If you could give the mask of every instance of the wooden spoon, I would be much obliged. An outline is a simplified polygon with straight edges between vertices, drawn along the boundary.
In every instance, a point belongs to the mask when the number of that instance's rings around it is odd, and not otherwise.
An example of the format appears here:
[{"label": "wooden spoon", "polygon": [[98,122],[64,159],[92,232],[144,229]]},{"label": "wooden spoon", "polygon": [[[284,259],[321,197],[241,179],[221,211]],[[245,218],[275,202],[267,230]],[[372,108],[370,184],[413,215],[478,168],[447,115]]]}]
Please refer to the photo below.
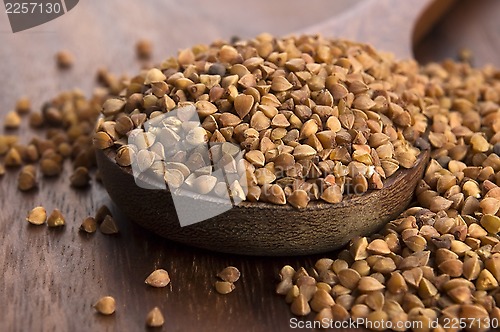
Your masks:
[{"label": "wooden spoon", "polygon": [[[411,201],[417,182],[423,175],[429,152],[422,151],[414,168],[398,171],[384,183],[383,189],[359,195],[348,196],[338,205],[312,201],[305,210],[298,210],[288,205],[282,206],[264,203],[243,202],[222,214],[199,223],[184,227],[180,226],[169,190],[145,189],[137,186],[130,169],[118,166],[114,160],[115,152],[111,149],[97,151],[97,160],[103,182],[111,198],[125,214],[140,225],[164,237],[183,243],[198,247],[222,252],[255,255],[300,255],[331,251],[344,245],[355,236],[365,236],[377,231],[388,221],[398,216]],[[308,33],[319,33],[371,43],[382,50],[391,51],[400,57],[408,57],[411,53],[413,28],[418,27],[419,34],[433,22],[425,15],[426,21],[418,20],[424,12],[431,10],[435,18],[445,9],[444,1],[421,0],[412,2],[393,0],[366,0],[355,8],[344,15],[305,30]],[[215,203],[193,197],[193,209],[202,209]]]}]

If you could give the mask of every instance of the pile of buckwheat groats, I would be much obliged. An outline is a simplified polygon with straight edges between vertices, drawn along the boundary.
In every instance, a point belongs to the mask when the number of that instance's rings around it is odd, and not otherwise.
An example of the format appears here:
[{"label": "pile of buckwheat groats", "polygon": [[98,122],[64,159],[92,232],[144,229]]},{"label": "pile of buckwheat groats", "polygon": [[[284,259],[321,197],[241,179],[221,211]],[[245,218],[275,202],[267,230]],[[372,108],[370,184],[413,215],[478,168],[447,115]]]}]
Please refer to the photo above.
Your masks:
[{"label": "pile of buckwheat groats", "polygon": [[[295,315],[306,316],[315,311],[315,321],[363,319],[367,328],[379,329],[374,322],[389,321],[394,330],[406,330],[406,322],[422,322],[422,332],[437,321],[432,331],[458,331],[452,323],[466,320],[468,331],[484,331],[500,320],[500,239],[497,234],[500,230],[500,72],[492,66],[477,70],[466,63],[449,61],[419,67],[415,61],[399,61],[364,44],[306,36],[278,39],[264,33],[254,39],[230,44],[219,42],[182,51],[156,68],[145,70],[133,78],[118,78],[103,70],[97,76],[103,85],[88,99],[79,91],[65,92],[44,104],[41,112],[31,112],[29,122],[32,127],[45,129],[46,136],[37,135],[27,144],[21,144],[15,134],[0,135],[0,178],[8,168],[22,167],[19,173],[19,190],[28,191],[37,186],[39,170],[46,177],[61,175],[63,160],[70,159],[75,167],[70,181],[75,188],[90,184],[90,172],[95,166],[94,149],[116,148],[118,165],[128,168],[136,159],[144,169],[161,169],[161,176],[182,186],[216,192],[219,184],[211,180],[207,163],[228,165],[234,163],[235,172],[242,171],[241,179],[229,188],[236,196],[246,189],[242,199],[257,203],[290,204],[297,208],[306,208],[310,201],[340,202],[346,192],[361,193],[382,188],[383,181],[400,168],[412,168],[422,146],[431,146],[431,160],[416,190],[414,202],[399,218],[388,223],[377,235],[352,239],[348,247],[335,256],[318,260],[314,267],[282,267],[276,292],[284,297]],[[190,139],[190,155],[183,150],[185,141],[171,152],[166,148],[176,144],[176,127],[166,127],[168,141],[156,140],[156,135],[144,131],[144,123],[174,109],[199,114],[201,126],[178,123]],[[15,111],[7,114],[3,124],[11,131],[18,127],[22,117],[31,110],[29,99],[20,98]],[[36,224],[45,223],[46,211],[36,207],[27,220]],[[114,312],[115,301],[104,297],[95,307],[108,314]],[[83,221],[82,230],[92,232],[108,215]],[[132,146],[126,143],[130,133],[145,135],[144,146]],[[158,308],[154,308],[146,318],[152,325],[164,320]],[[214,143],[208,162],[195,147]],[[245,152],[244,158],[236,164],[231,144],[238,146]],[[150,44],[138,45],[139,56],[146,57]],[[169,168],[155,168],[155,163],[165,163]],[[428,129],[427,143],[421,136]],[[106,230],[114,224],[108,219]],[[65,219],[55,213],[54,219]]]},{"label": "pile of buckwheat groats", "polygon": [[[304,316],[314,311],[316,321],[362,319],[367,327],[376,330],[390,325],[395,330],[404,331],[409,326],[415,326],[417,331],[457,331],[464,327],[471,331],[485,331],[498,328],[500,317],[500,239],[498,235],[500,228],[500,72],[492,67],[475,69],[464,63],[448,61],[441,64],[432,63],[421,68],[422,86],[430,106],[423,110],[430,123],[431,160],[416,190],[416,200],[399,218],[388,223],[380,232],[369,237],[356,238],[336,257],[321,259],[310,269],[285,267],[280,272],[281,281],[275,291],[283,296],[295,315]],[[391,325],[376,324],[382,321],[389,321]]]},{"label": "pile of buckwheat groats", "polygon": [[[170,188],[181,188],[201,194],[227,195],[226,184],[211,174],[222,168],[228,173],[238,173],[238,179],[229,183],[230,195],[253,202],[260,201],[275,204],[290,204],[297,208],[306,208],[311,200],[338,204],[346,193],[362,194],[370,189],[382,189],[384,180],[401,168],[412,168],[420,151],[416,146],[428,122],[421,109],[426,106],[420,86],[418,68],[415,63],[395,61],[391,55],[379,53],[367,45],[346,41],[325,39],[315,36],[305,36],[277,39],[265,33],[249,41],[240,41],[230,45],[220,42],[181,51],[177,57],[166,60],[159,67],[146,70],[131,79],[121,97],[109,99],[104,105],[96,136],[96,147],[100,149],[116,149],[116,162],[123,167],[137,166],[133,173],[152,174],[167,182]],[[241,149],[244,153],[243,158],[236,158]]]}]

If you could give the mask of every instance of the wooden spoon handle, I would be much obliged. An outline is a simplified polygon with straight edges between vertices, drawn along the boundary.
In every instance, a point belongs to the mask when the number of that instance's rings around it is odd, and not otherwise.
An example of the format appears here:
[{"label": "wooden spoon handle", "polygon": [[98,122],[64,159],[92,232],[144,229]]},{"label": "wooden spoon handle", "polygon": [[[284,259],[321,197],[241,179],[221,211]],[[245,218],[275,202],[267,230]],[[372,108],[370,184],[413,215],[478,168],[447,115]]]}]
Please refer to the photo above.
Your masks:
[{"label": "wooden spoon handle", "polygon": [[307,33],[311,34],[318,33],[329,36],[369,43],[380,50],[393,52],[398,58],[413,58],[412,45],[419,40],[453,4],[454,0],[415,0],[411,1],[391,0],[364,0],[342,15],[303,29],[300,33]]}]

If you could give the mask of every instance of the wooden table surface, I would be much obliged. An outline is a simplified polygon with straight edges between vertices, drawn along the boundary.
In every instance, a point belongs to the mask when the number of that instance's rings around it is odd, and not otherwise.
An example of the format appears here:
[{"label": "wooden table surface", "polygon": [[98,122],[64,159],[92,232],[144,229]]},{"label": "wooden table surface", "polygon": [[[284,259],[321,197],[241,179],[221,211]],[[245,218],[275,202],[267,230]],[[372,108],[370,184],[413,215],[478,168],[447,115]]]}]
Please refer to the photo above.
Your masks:
[{"label": "wooden table surface", "polygon": [[[103,187],[96,182],[86,191],[69,190],[68,174],[64,173],[59,179],[41,181],[38,190],[27,194],[20,193],[16,188],[17,171],[9,171],[0,181],[0,331],[145,331],[145,314],[155,306],[159,306],[167,319],[163,331],[289,331],[290,310],[282,298],[274,294],[278,270],[285,264],[311,266],[317,257],[260,258],[225,255],[190,248],[164,240],[134,225],[113,208],[120,227],[120,235],[111,237],[98,233],[89,236],[77,232],[82,219],[93,214],[101,204],[111,204]],[[36,108],[60,91],[78,87],[89,94],[94,84],[94,72],[101,67],[106,67],[115,73],[135,73],[141,65],[135,60],[134,45],[139,38],[147,38],[155,43],[154,61],[158,61],[182,48],[198,43],[207,43],[216,38],[227,39],[234,35],[246,38],[265,31],[280,35],[337,15],[352,5],[352,1],[308,0],[305,8],[302,1],[194,1],[109,1],[85,0],[70,12],[56,20],[28,31],[12,34],[5,14],[0,12],[0,117],[12,109],[17,98],[22,95],[30,96]],[[490,62],[500,67],[500,24],[497,19],[500,12],[500,2],[492,0],[460,1],[435,29],[416,49],[417,58],[427,61],[456,55],[460,47],[469,47],[473,52],[476,66]],[[27,211],[37,205],[44,205],[48,211],[58,207],[66,217],[67,225],[61,230],[30,226],[24,221]],[[217,295],[212,288],[216,272],[228,265],[238,266],[242,274],[234,292],[226,296]],[[170,286],[163,289],[151,289],[144,284],[145,277],[156,268],[163,268],[169,271],[172,281]],[[117,300],[117,313],[106,318],[95,313],[91,306],[99,297],[110,294]],[[76,55],[76,67],[66,72],[57,71],[53,58],[59,49],[67,49]],[[26,142],[33,134],[24,123],[19,133]]]}]

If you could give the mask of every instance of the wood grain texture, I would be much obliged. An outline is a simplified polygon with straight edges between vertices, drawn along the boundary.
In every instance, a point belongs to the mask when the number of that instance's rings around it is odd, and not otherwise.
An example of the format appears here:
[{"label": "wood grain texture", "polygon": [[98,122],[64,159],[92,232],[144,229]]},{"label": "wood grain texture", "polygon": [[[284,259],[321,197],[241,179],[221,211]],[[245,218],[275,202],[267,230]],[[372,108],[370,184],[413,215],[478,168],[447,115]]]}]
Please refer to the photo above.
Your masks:
[{"label": "wood grain texture", "polygon": [[[220,254],[195,249],[167,241],[131,223],[113,207],[120,229],[120,235],[109,237],[98,233],[90,236],[78,234],[78,226],[83,218],[94,213],[101,204],[110,203],[104,188],[95,183],[86,191],[69,190],[68,172],[56,180],[42,180],[37,191],[27,194],[19,193],[16,188],[16,171],[9,171],[0,181],[0,331],[143,331],[146,312],[154,306],[160,306],[166,318],[165,331],[287,331],[291,313],[282,298],[274,295],[275,277],[283,264],[311,266],[318,256],[279,258],[245,257]],[[78,87],[90,93],[94,81],[93,74],[98,67],[104,66],[116,73],[135,73],[140,66],[134,59],[133,46],[138,38],[145,37],[155,41],[155,61],[193,44],[238,35],[246,38],[265,30],[278,34],[294,31],[336,14],[348,1],[309,0],[305,11],[302,1],[253,1],[251,5],[243,1],[180,2],[166,1],[108,1],[86,0],[66,15],[41,27],[14,35],[10,31],[4,13],[0,13],[0,79],[3,84],[0,96],[0,116],[13,108],[17,96],[28,95],[34,102],[35,108],[59,91]],[[457,6],[473,6],[474,11],[453,11],[441,29],[435,30],[430,40],[452,51],[460,46],[475,45],[476,59],[500,52],[500,40],[490,31],[498,31],[500,22],[495,17],[500,9],[500,1],[465,1]],[[45,227],[30,227],[24,220],[27,211],[41,203],[49,210],[58,207],[68,219],[64,230],[52,230]],[[230,264],[241,269],[242,276],[233,293],[226,296],[215,294],[212,288],[216,272]],[[150,289],[143,283],[146,276],[158,266],[171,272],[172,285],[164,289]],[[117,301],[117,315],[105,318],[95,314],[91,306],[101,295],[113,295]],[[72,70],[62,73],[56,70],[52,55],[62,47],[76,54],[76,65]],[[469,29],[469,33],[460,35],[460,44],[453,39],[439,38],[458,29]],[[23,125],[20,132],[26,142],[33,134]],[[474,24],[467,24],[471,12],[475,13]],[[435,47],[426,50],[432,60]],[[289,19],[300,12],[301,19]],[[499,65],[497,56],[493,62]]]},{"label": "wood grain texture", "polygon": [[137,186],[131,169],[118,166],[114,159],[114,150],[97,151],[97,160],[104,185],[113,201],[129,218],[148,229],[164,237],[186,244],[215,251],[248,255],[279,256],[302,255],[332,251],[345,245],[354,236],[367,236],[379,230],[387,222],[397,217],[409,204],[418,181],[423,175],[428,160],[429,152],[424,150],[413,168],[399,171],[384,183],[384,188],[359,195],[351,195],[338,204],[330,204],[322,202],[311,202],[305,210],[298,210],[288,205],[281,206],[262,202],[244,202],[217,216],[217,212],[226,210],[225,206],[206,200],[187,197],[182,205],[214,212],[215,217],[186,227],[180,227],[172,196],[169,190],[147,189]]}]

